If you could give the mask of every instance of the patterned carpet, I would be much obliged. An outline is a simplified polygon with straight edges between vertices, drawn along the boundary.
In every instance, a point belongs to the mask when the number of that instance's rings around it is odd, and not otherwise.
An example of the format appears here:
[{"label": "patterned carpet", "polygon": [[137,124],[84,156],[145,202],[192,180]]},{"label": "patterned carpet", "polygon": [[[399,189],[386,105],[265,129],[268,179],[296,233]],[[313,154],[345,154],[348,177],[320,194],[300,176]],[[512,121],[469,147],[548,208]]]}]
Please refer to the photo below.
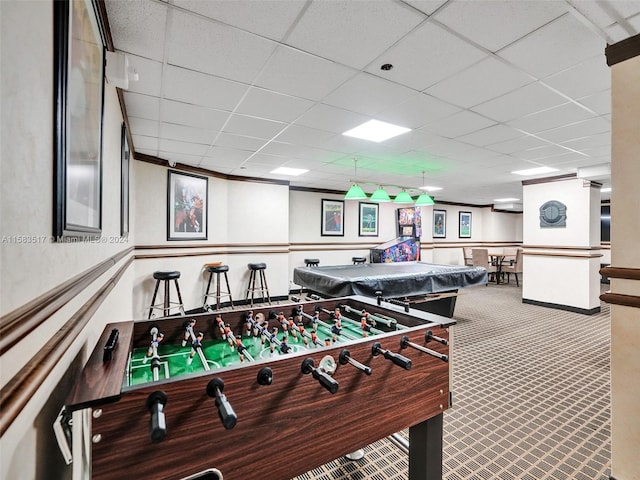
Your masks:
[{"label": "patterned carpet", "polygon": [[[609,305],[602,303],[602,313],[590,316],[530,305],[521,303],[521,289],[514,285],[491,285],[466,289],[457,300],[452,358],[453,407],[444,413],[443,479],[448,480],[535,480],[539,479],[576,480],[605,480],[610,472],[610,355]],[[353,462],[343,457],[296,478],[295,480],[406,480],[408,470],[407,454],[388,438],[365,447],[365,459]],[[398,433],[408,441],[408,431]]]}]

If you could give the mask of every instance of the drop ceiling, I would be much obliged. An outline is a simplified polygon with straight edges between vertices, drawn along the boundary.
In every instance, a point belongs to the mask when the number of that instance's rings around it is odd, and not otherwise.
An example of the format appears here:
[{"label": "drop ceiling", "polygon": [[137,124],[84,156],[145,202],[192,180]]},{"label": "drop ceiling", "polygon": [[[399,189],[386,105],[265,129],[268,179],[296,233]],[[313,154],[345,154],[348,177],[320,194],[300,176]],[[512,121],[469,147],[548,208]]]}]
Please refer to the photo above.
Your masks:
[{"label": "drop ceiling", "polygon": [[[581,168],[610,164],[610,74],[604,55],[605,47],[640,32],[640,1],[616,0],[405,0],[156,0],[104,0],[115,49],[126,54],[139,77],[123,94],[135,152],[224,174],[289,181],[292,186],[347,191],[354,179],[370,194],[382,183],[393,196],[400,186],[416,189],[424,184],[443,188],[434,193],[436,200],[486,205],[505,197],[522,198],[522,179],[510,172],[544,165],[559,169],[553,175],[575,173]],[[378,144],[341,135],[371,118],[411,128],[410,132]],[[307,173],[292,178],[269,173],[279,166],[308,169]],[[609,186],[607,175],[594,179]],[[393,64],[392,70],[380,69],[383,64]]]}]

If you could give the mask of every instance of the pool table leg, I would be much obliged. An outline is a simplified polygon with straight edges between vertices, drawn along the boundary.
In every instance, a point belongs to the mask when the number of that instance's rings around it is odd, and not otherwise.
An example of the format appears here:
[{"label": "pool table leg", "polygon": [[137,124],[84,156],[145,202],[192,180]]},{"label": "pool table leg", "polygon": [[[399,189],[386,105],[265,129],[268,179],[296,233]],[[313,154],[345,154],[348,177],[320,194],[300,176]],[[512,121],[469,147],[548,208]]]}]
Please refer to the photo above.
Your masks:
[{"label": "pool table leg", "polygon": [[409,480],[442,480],[443,438],[443,414],[441,413],[421,423],[415,425],[409,428]]}]

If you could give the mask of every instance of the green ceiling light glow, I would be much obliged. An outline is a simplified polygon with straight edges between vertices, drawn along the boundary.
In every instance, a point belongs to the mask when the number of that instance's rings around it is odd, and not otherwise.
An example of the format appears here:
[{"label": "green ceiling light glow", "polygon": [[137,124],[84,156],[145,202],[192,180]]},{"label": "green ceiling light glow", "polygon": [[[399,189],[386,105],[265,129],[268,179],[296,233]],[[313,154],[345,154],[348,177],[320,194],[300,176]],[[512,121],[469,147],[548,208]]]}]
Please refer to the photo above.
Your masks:
[{"label": "green ceiling light glow", "polygon": [[343,199],[347,200],[360,200],[367,199],[367,195],[363,190],[357,183],[357,159],[353,157],[354,163],[354,177],[353,184],[350,188]]},{"label": "green ceiling light glow", "polygon": [[358,200],[367,199],[367,196],[363,190],[359,185],[355,184],[353,184],[350,188],[348,192],[346,194],[344,198],[346,200]]},{"label": "green ceiling light glow", "polygon": [[427,194],[426,193],[422,193],[417,199],[415,205],[416,206],[431,206],[435,204],[434,200]]},{"label": "green ceiling light glow", "polygon": [[394,201],[394,203],[399,204],[404,204],[413,203],[413,199],[412,198],[407,192],[403,190],[396,197]]},{"label": "green ceiling light glow", "polygon": [[382,203],[391,202],[391,198],[381,185],[375,192],[371,195],[370,200],[377,203]]}]

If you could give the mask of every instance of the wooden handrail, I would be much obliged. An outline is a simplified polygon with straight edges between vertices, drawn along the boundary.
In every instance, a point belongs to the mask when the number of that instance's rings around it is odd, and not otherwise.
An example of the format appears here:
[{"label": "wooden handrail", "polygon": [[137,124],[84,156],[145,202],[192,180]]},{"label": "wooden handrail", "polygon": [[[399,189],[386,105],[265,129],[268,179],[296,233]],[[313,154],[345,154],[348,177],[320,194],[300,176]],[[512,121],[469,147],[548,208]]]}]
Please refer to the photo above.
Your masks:
[{"label": "wooden handrail", "polygon": [[616,267],[607,266],[600,269],[600,273],[605,276],[611,278],[615,278],[633,280],[640,280],[640,268],[636,268]]},{"label": "wooden handrail", "polygon": [[640,296],[633,295],[621,294],[607,292],[599,296],[599,299],[607,303],[636,308],[640,308]]}]

